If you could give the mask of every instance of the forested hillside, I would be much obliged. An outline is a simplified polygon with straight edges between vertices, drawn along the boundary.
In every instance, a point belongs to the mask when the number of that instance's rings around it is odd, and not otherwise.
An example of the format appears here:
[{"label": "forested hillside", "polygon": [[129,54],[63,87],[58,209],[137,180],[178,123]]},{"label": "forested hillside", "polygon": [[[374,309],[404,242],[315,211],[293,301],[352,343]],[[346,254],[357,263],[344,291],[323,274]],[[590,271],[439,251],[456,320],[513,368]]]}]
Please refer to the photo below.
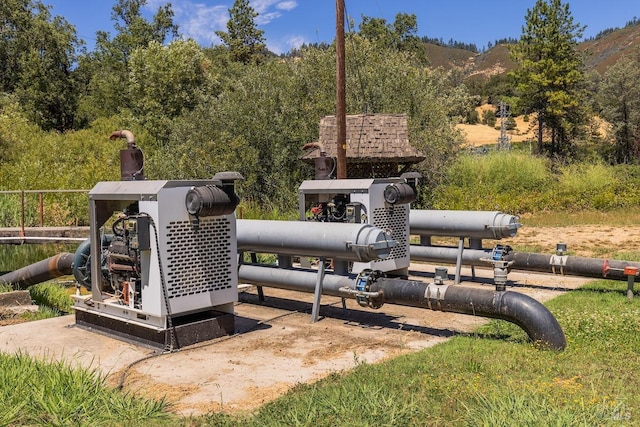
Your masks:
[{"label": "forested hillside", "polygon": [[[158,8],[150,19],[141,14],[147,0],[114,0],[112,19],[113,32],[96,34],[95,49],[87,53],[75,30],[63,17],[53,16],[42,0],[9,0],[0,5],[0,59],[0,190],[90,188],[99,180],[118,179],[118,142],[108,141],[108,134],[117,129],[131,129],[146,157],[146,176],[151,179],[207,178],[221,170],[237,170],[246,177],[241,189],[243,199],[261,206],[287,209],[296,206],[295,191],[301,180],[310,177],[312,171],[299,160],[302,144],[317,140],[320,117],[335,113],[335,51],[333,45],[306,46],[278,57],[267,51],[262,31],[255,24],[256,15],[247,0],[236,0],[231,10],[228,31],[219,34],[224,44],[208,48],[181,37],[170,4]],[[475,107],[489,100],[505,99],[515,112],[534,115],[537,105],[526,105],[521,94],[532,89],[530,76],[508,73],[472,83],[457,69],[444,69],[445,58],[464,65],[469,61],[467,50],[444,47],[428,48],[417,36],[416,16],[399,13],[394,23],[366,17],[358,28],[350,28],[347,35],[347,112],[408,114],[411,142],[428,157],[418,168],[425,176],[424,204],[430,204],[430,190],[446,180],[447,166],[457,157],[464,139],[454,125],[470,120]],[[548,154],[564,162],[588,159],[609,163],[637,163],[640,144],[640,55],[632,50],[612,64],[603,76],[586,78],[582,64],[567,63],[564,73],[575,77],[569,85],[555,89],[552,108],[540,134],[540,155]],[[599,115],[610,122],[613,130],[604,138],[589,131],[589,116]],[[484,54],[480,56],[491,69],[499,66]],[[58,210],[61,217],[75,206],[64,206]],[[519,68],[522,63],[510,53],[509,60]],[[580,108],[572,104],[572,99],[580,99]],[[502,45],[493,48],[509,53]],[[569,43],[571,51],[578,45]]]},{"label": "forested hillside", "polygon": [[[490,43],[488,49],[481,52],[430,43],[426,45],[427,55],[432,65],[442,67],[448,71],[455,70],[462,73],[464,79],[486,79],[499,74],[506,74],[514,70],[517,66],[510,56],[510,46],[514,45],[518,40],[506,39]],[[600,31],[596,36],[579,42],[576,46],[577,50],[584,55],[584,65],[587,72],[595,71],[602,76],[611,66],[616,64],[621,58],[636,54],[640,48],[640,21],[635,19],[630,21],[622,28],[610,28]]]}]

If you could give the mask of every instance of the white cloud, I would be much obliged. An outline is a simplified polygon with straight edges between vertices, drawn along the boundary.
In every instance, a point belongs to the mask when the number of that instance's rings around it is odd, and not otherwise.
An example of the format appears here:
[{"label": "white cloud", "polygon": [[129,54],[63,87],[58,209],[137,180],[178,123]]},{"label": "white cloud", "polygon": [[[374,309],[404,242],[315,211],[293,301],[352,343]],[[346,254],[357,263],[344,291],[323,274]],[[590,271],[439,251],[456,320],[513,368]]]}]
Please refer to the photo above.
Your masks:
[{"label": "white cloud", "polygon": [[[261,25],[265,25],[281,17],[282,13],[278,11],[291,11],[297,7],[297,2],[292,0],[291,1],[269,0],[253,0],[250,4],[259,15],[255,20],[256,24]],[[276,10],[271,10],[274,6]]]},{"label": "white cloud", "polygon": [[[191,3],[188,8],[181,8],[179,14],[176,7],[176,19],[184,36],[190,37],[200,42],[215,43],[219,43],[220,40],[214,31],[222,30],[226,30],[226,25],[228,18],[228,8],[225,6],[209,6],[199,3]],[[181,2],[182,7],[185,2]]]},{"label": "white cloud", "polygon": [[280,12],[271,10],[274,8],[281,11],[291,11],[297,7],[297,1],[293,0],[253,0],[249,3],[259,15],[256,20],[257,25],[265,25],[282,16]]},{"label": "white cloud", "polygon": [[299,35],[294,35],[290,36],[287,36],[274,42],[267,41],[267,47],[269,50],[277,55],[290,51],[291,49],[298,48],[302,45],[309,42],[303,36]]},{"label": "white cloud", "polygon": [[277,12],[266,12],[258,15],[255,19],[255,23],[258,25],[266,25],[280,17],[281,17],[281,13],[276,11]]},{"label": "white cloud", "polygon": [[285,1],[279,2],[276,6],[277,9],[282,10],[289,11],[295,9],[297,6],[297,2],[293,0],[289,0],[291,1]]},{"label": "white cloud", "polygon": [[275,4],[279,3],[280,0],[253,0],[249,2],[251,6],[257,13],[261,14],[265,13]]},{"label": "white cloud", "polygon": [[295,36],[291,36],[287,39],[287,43],[290,49],[293,48],[298,48],[302,45],[309,42],[303,37],[305,36],[297,35],[293,35]]},{"label": "white cloud", "polygon": [[[220,43],[220,38],[216,36],[215,31],[222,30],[226,30],[226,25],[228,18],[228,10],[229,6],[220,4],[216,5],[209,5],[202,2],[187,0],[175,0],[171,2],[174,13],[174,22],[179,25],[179,30],[183,36],[194,39],[200,43],[205,45],[216,44]],[[147,0],[146,7],[154,12],[160,7],[165,5],[168,2],[164,0]]]},{"label": "white cloud", "polygon": [[[171,4],[174,12],[174,21],[179,27],[181,33],[186,37],[192,38],[202,44],[220,44],[220,39],[216,36],[215,31],[226,31],[226,24],[229,18],[228,10],[233,4],[233,0],[226,0],[227,4],[221,4],[219,0],[214,0],[217,4],[210,4],[205,0],[200,1],[194,0],[173,0]],[[282,16],[282,11],[291,11],[299,5],[296,0],[251,0],[249,5],[259,14],[255,21],[257,25],[262,26],[270,23]],[[146,8],[154,12],[160,7],[166,4],[167,0],[147,0]],[[297,47],[290,43],[298,43],[287,40],[288,47]]]}]

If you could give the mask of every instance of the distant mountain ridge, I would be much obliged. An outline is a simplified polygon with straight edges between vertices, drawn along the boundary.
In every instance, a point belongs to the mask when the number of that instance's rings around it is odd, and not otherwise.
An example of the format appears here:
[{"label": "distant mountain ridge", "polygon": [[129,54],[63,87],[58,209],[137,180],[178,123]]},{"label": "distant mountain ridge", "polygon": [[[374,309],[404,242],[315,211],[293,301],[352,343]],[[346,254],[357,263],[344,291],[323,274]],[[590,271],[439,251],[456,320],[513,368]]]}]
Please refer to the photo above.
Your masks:
[{"label": "distant mountain ridge", "polygon": [[[485,80],[494,75],[502,74],[513,70],[517,66],[510,58],[508,45],[499,44],[482,53],[475,53],[468,50],[448,47],[429,43],[425,43],[426,54],[433,68],[441,67],[447,70],[455,70],[461,72],[465,80]],[[587,72],[593,70],[602,75],[623,56],[634,53],[640,53],[640,25],[637,24],[610,31],[600,37],[582,42],[578,45],[578,49],[585,54],[585,63]]]}]

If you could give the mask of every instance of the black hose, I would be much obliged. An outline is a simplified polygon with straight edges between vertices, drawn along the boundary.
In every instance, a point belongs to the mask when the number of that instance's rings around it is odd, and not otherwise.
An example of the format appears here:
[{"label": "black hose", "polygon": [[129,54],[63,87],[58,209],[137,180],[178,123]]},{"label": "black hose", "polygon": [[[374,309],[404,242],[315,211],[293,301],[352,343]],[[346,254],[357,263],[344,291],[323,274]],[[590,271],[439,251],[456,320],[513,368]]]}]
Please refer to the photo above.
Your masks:
[{"label": "black hose", "polygon": [[603,259],[573,256],[562,256],[520,252],[511,252],[504,257],[504,261],[514,261],[512,268],[522,270],[578,276],[597,278],[604,278],[612,280],[621,280],[626,281],[629,277],[624,273],[625,267],[631,267],[640,269],[640,263],[636,262]]},{"label": "black hose", "polygon": [[32,285],[47,281],[62,276],[72,274],[72,264],[74,255],[70,253],[61,253],[51,257],[30,265],[24,267],[4,275],[0,276],[0,284],[12,284],[16,286],[20,289],[25,289]]},{"label": "black hose", "polygon": [[[605,278],[611,280],[628,281],[628,275],[624,273],[626,267],[636,268],[640,271],[640,263],[636,262],[574,256],[566,256],[510,251],[501,258],[505,261],[513,261],[509,270],[528,271],[595,278]],[[455,264],[459,253],[457,248],[445,246],[430,246],[410,245],[410,260],[434,263],[442,263]],[[492,258],[492,249],[476,249],[464,248],[462,256],[462,264],[470,266],[482,266],[491,267],[489,262],[482,260]]]},{"label": "black hose", "polygon": [[380,278],[372,285],[370,290],[383,292],[383,302],[410,306],[428,308],[441,311],[474,315],[505,320],[515,324],[522,328],[533,342],[547,348],[555,350],[564,350],[566,346],[566,340],[563,330],[551,312],[543,305],[531,297],[520,293],[508,291],[499,291],[455,285],[442,286],[421,282],[398,279]]}]

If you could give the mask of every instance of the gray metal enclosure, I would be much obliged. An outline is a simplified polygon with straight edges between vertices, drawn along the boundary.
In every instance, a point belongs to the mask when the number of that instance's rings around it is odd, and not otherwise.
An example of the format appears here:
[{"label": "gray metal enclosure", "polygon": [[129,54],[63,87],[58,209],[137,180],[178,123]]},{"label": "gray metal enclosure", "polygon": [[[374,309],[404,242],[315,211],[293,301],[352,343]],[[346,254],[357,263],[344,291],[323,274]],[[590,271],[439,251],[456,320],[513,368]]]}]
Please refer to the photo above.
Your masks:
[{"label": "gray metal enclosure", "polygon": [[237,299],[237,251],[235,205],[229,206],[227,214],[196,217],[188,212],[190,196],[195,189],[212,187],[221,188],[223,183],[217,180],[166,181],[140,181],[99,182],[89,193],[90,232],[89,272],[91,296],[74,296],[77,319],[110,329],[127,331],[137,329],[146,337],[173,331],[172,325],[192,315],[207,313],[233,313],[233,304]]},{"label": "gray metal enclosure", "polygon": [[346,222],[368,224],[388,232],[391,239],[397,242],[387,257],[367,262],[354,262],[351,269],[351,273],[358,273],[366,269],[377,270],[406,276],[410,264],[409,247],[409,215],[410,207],[409,202],[390,204],[385,199],[385,190],[396,185],[407,185],[404,178],[376,178],[374,179],[314,180],[305,181],[301,184],[298,191],[300,220],[318,220],[313,217],[309,218],[309,213],[315,208],[319,207],[333,209],[333,213],[323,216],[320,220],[330,222]]}]

